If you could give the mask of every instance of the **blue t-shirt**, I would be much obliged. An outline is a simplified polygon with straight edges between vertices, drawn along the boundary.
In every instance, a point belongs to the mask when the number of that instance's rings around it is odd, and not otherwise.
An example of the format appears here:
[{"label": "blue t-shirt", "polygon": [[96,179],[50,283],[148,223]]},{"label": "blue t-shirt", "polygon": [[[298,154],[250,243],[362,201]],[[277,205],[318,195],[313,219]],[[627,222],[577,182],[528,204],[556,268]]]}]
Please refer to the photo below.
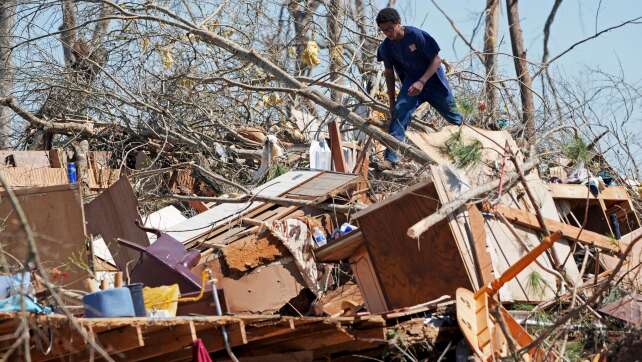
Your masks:
[{"label": "blue t-shirt", "polygon": [[[404,37],[398,41],[393,41],[387,38],[382,42],[377,51],[377,60],[383,62],[386,69],[394,69],[402,82],[406,87],[418,80],[432,63],[436,55],[439,53],[440,49],[436,41],[426,32],[420,29],[410,26],[404,26]],[[425,84],[424,91],[429,90],[451,93],[443,68],[440,66],[432,77]]]}]

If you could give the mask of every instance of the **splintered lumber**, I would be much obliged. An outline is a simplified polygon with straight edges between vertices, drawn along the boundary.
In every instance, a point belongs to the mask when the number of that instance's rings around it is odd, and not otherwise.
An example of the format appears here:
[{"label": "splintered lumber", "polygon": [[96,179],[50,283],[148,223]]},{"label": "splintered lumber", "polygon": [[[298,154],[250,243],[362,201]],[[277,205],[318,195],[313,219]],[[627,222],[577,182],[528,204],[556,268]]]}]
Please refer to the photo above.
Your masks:
[{"label": "splintered lumber", "polygon": [[[544,222],[549,229],[553,231],[559,230],[564,237],[581,243],[589,246],[593,246],[612,254],[617,254],[621,252],[618,241],[597,233],[560,222],[552,219],[544,218]],[[508,220],[522,226],[537,230],[542,230],[537,218],[537,216],[531,213],[502,205],[495,205],[495,211],[500,213]]]},{"label": "splintered lumber", "polygon": [[340,172],[347,172],[347,168],[345,162],[342,148],[341,135],[338,125],[336,121],[332,121],[328,123],[328,130],[330,137],[331,142],[330,143],[332,160],[333,162],[335,171]]}]

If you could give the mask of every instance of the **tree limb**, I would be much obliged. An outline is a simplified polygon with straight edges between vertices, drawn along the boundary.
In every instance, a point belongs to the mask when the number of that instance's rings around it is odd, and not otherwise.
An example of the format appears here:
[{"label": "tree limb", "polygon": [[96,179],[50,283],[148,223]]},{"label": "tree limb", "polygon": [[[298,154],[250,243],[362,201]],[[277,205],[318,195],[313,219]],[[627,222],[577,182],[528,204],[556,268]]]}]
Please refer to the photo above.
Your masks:
[{"label": "tree limb", "polygon": [[4,106],[10,108],[19,116],[30,123],[32,126],[44,129],[46,131],[53,131],[59,133],[81,133],[89,135],[94,135],[95,131],[92,124],[84,124],[73,122],[55,122],[37,117],[32,113],[20,107],[16,102],[15,97],[0,97],[0,106]]}]

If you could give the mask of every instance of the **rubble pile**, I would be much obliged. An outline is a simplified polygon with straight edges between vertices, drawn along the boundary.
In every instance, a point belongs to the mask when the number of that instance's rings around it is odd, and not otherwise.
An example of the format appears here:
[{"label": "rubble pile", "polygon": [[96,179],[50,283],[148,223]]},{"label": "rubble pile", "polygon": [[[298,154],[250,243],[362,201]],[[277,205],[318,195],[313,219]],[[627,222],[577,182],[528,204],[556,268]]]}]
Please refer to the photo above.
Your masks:
[{"label": "rubble pile", "polygon": [[[356,359],[356,355],[405,360],[407,354],[435,358],[463,353],[487,360],[523,351],[536,361],[554,358],[543,346],[530,345],[546,324],[519,309],[545,309],[560,305],[591,305],[603,300],[603,307],[588,312],[621,323],[640,324],[639,294],[625,291],[637,290],[641,225],[627,188],[605,177],[592,177],[580,164],[539,171],[536,159],[528,159],[507,132],[451,126],[433,134],[410,130],[407,138],[436,161],[418,181],[394,194],[375,195],[369,185],[368,145],[354,154],[348,168],[336,148],[309,156],[314,164],[341,170],[296,169],[271,177],[265,169],[256,180],[268,180],[251,189],[223,180],[245,194],[224,194],[194,176],[193,164],[157,172],[177,198],[145,216],[131,181],[145,171],[115,167],[110,152],[89,151],[84,159],[71,162],[64,151],[2,151],[0,214],[4,271],[0,291],[1,354],[17,361],[25,350],[16,347],[24,327],[32,335],[31,360],[140,360],[191,361],[197,353],[203,359],[242,361]],[[621,288],[621,295],[600,295],[615,280],[632,288]],[[220,176],[201,168],[200,172],[221,182]]]}]

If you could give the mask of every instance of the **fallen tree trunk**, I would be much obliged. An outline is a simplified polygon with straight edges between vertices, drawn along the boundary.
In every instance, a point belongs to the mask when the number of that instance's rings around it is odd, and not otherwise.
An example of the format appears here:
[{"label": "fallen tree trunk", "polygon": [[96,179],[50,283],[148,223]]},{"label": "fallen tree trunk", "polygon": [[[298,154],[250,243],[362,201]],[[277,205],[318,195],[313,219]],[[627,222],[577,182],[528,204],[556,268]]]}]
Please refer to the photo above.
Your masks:
[{"label": "fallen tree trunk", "polygon": [[[511,187],[519,181],[519,176],[515,171],[505,176],[507,177],[503,180],[499,179],[482,186],[470,190],[460,195],[460,197],[444,205],[432,214],[416,223],[407,230],[407,235],[412,238],[418,238],[431,227],[443,220],[450,214],[466,204],[472,199],[479,197],[497,188],[502,184],[505,189]],[[525,173],[537,165],[538,159],[534,157],[523,164],[522,168]]]}]

